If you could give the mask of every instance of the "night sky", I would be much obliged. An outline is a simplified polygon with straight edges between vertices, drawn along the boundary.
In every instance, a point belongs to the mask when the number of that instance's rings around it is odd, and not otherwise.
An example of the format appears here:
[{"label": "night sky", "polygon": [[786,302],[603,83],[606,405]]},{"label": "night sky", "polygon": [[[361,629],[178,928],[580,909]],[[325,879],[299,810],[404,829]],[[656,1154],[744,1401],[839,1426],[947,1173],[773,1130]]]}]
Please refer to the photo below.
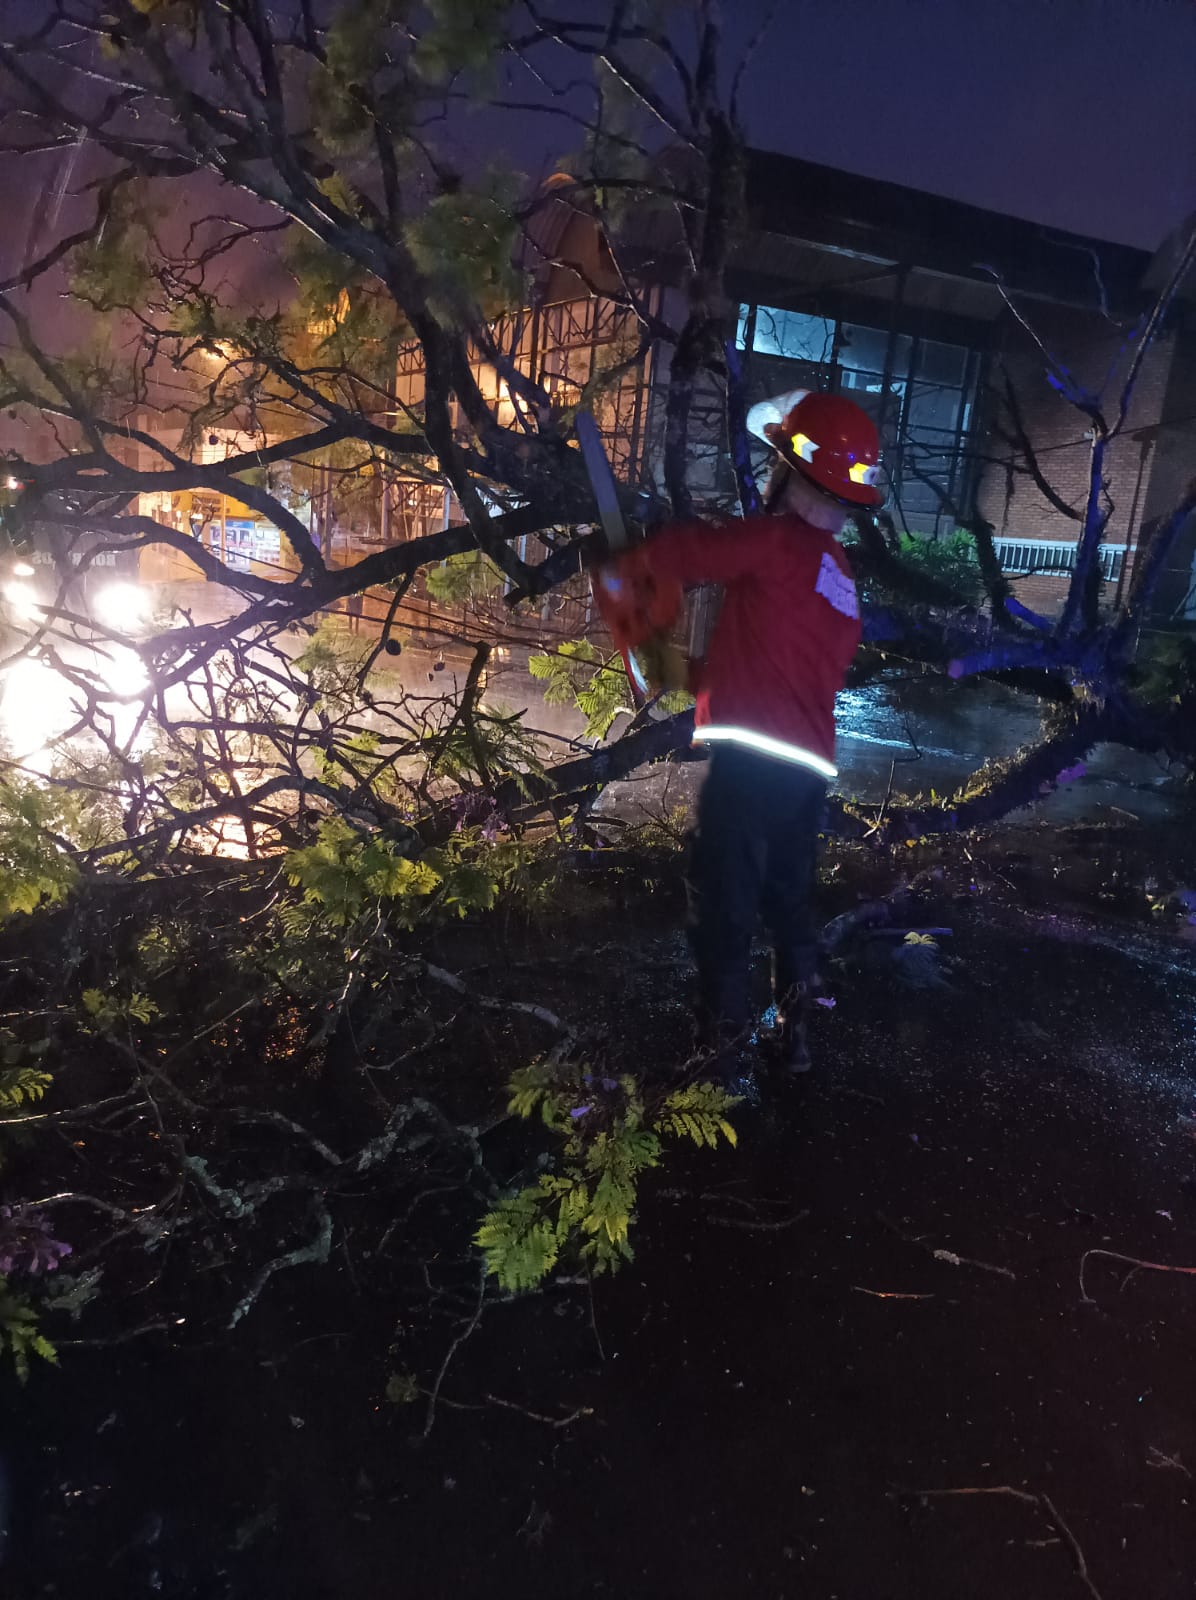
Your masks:
[{"label": "night sky", "polygon": [[[774,21],[746,79],[743,106],[749,138],[760,146],[929,190],[1083,233],[1153,249],[1196,205],[1196,0],[777,0]],[[473,119],[464,142],[490,160],[504,142],[518,165],[537,176],[551,170],[568,137],[561,122],[540,117],[516,119],[492,116]],[[768,0],[725,0],[728,79],[742,43],[768,9]],[[41,0],[0,0],[0,19],[9,24],[41,15]],[[556,0],[550,11],[593,19],[607,12],[605,0]],[[677,39],[692,39],[692,25],[682,3],[665,11]],[[585,67],[574,57],[563,63],[565,78],[585,77]],[[535,98],[535,82],[524,72],[520,97]],[[7,188],[24,187],[9,165]]]},{"label": "night sky", "polygon": [[[778,0],[774,20],[744,85],[743,110],[748,136],[762,147],[943,194],[1087,235],[1154,248],[1196,205],[1196,0]],[[767,0],[724,0],[728,68],[768,7]],[[562,137],[559,123],[537,119],[538,135],[518,140],[521,164],[543,173]],[[558,0],[552,11],[593,18],[605,9],[590,0]],[[669,28],[677,39],[693,38],[681,6]],[[526,74],[520,87],[532,96],[536,88]],[[575,59],[564,76],[579,75]]]},{"label": "night sky", "polygon": [[[1152,248],[1196,206],[1196,7],[1194,0],[840,0],[834,4],[781,0],[776,20],[751,72],[747,126],[754,143],[932,191],[1096,236]],[[763,0],[735,0],[726,10],[740,19],[761,13]]]}]

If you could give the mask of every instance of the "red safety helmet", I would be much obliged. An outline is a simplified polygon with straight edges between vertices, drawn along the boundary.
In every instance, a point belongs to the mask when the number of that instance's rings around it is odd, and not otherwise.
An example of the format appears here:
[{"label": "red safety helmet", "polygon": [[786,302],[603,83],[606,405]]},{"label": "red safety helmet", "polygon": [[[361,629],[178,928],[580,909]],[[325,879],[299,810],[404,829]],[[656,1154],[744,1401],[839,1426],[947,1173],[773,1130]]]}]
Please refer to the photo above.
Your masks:
[{"label": "red safety helmet", "polygon": [[766,422],[760,431],[775,450],[796,470],[829,496],[852,506],[876,507],[882,504],[885,494],[876,484],[879,473],[879,434],[870,417],[856,404],[842,395],[808,392],[793,405],[780,421]]}]

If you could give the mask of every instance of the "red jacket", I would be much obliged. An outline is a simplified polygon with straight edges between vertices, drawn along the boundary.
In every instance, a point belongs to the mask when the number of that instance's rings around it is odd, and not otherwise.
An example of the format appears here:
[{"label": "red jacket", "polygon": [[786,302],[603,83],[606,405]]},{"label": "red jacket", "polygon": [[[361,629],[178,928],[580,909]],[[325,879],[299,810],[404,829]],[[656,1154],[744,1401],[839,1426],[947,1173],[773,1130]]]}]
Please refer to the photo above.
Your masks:
[{"label": "red jacket", "polygon": [[725,597],[698,683],[695,740],[740,744],[808,766],[828,777],[834,777],[834,706],[861,636],[859,605],[850,562],[834,537],[793,515],[763,515],[722,525],[680,525],[665,531],[642,546],[643,556],[655,576],[690,586],[711,582],[724,586]]}]

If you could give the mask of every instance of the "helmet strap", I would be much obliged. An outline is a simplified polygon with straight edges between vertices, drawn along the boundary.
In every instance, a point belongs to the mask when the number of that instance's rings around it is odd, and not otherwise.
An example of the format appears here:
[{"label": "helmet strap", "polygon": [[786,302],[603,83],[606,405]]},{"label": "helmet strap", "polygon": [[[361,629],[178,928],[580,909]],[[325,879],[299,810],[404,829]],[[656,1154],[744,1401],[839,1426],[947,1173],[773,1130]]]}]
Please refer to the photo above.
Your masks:
[{"label": "helmet strap", "polygon": [[833,534],[840,532],[853,508],[835,496],[824,491],[803,473],[782,458],[784,472],[775,480],[770,480],[767,507],[771,512],[785,509],[783,504],[791,484],[796,485],[798,491],[796,498],[805,504],[796,507],[796,513],[812,525]]},{"label": "helmet strap", "polygon": [[786,485],[793,469],[788,461],[778,453],[775,457],[771,471],[763,492],[762,501],[764,512],[769,515],[779,509]]}]

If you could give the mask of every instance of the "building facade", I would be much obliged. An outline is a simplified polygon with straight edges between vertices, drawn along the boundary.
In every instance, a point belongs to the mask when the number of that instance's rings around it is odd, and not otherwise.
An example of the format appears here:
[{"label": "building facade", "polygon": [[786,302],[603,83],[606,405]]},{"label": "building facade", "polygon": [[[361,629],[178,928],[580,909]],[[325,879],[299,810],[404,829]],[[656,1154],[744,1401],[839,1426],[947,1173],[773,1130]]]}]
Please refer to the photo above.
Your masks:
[{"label": "building facade", "polygon": [[[1046,354],[1115,416],[1136,333],[1153,300],[1161,265],[1145,252],[1059,232],[956,202],[773,155],[757,155],[748,168],[749,239],[737,257],[732,282],[739,301],[737,340],[745,355],[749,399],[805,384],[846,393],[872,413],[881,432],[891,515],[899,531],[941,538],[975,509],[994,527],[1000,559],[1023,603],[1048,616],[1063,602],[1088,487],[1091,442],[1086,419],[1051,383]],[[1123,427],[1106,454],[1109,517],[1101,565],[1110,598],[1127,581],[1143,530],[1168,510],[1196,469],[1196,326],[1191,299],[1179,299],[1141,366]],[[1160,594],[1160,619],[1196,623],[1196,526],[1187,530]]]},{"label": "building facade", "polygon": [[[1090,447],[1086,419],[1050,381],[1050,362],[1116,413],[1119,384],[1166,261],[1125,246],[1076,237],[951,200],[772,154],[753,151],[747,162],[746,225],[729,265],[727,335],[739,349],[747,403],[800,386],[845,393],[871,413],[881,433],[888,513],[898,534],[940,540],[977,512],[994,528],[999,556],[1022,603],[1049,616],[1065,597],[1088,486]],[[529,305],[491,330],[495,344],[563,410],[584,402],[593,410],[619,478],[661,491],[670,345],[642,337],[643,320],[626,302],[629,284],[647,316],[678,328],[685,318],[686,245],[675,210],[634,206],[608,239],[567,177],[550,182],[528,246]],[[1190,287],[1141,363],[1124,422],[1106,456],[1108,524],[1100,565],[1110,600],[1129,582],[1139,542],[1196,472],[1196,316]],[[339,515],[329,496],[308,495],[314,528],[334,563],[443,527],[460,516],[446,489],[395,470],[352,515]],[[736,504],[721,385],[708,379],[698,386],[691,417],[689,479],[700,510],[733,512]],[[1158,624],[1196,626],[1196,524],[1185,531],[1159,592]],[[590,626],[588,587],[581,582],[548,598],[520,632],[574,634]],[[423,395],[420,353],[416,346],[399,354],[395,404],[416,413]],[[501,422],[514,421],[514,403],[493,366],[478,354],[474,375]],[[248,559],[285,562],[249,528],[231,527],[226,507],[220,539],[226,553],[240,540]],[[442,611],[420,583],[403,604],[408,621],[435,629]]]},{"label": "building facade", "polygon": [[[977,512],[994,528],[998,555],[1021,603],[1049,617],[1064,603],[1088,490],[1091,448],[1088,420],[1051,381],[1050,364],[1095,396],[1112,422],[1138,334],[1166,270],[1166,256],[1069,234],[941,197],[769,153],[751,152],[747,163],[746,227],[730,262],[728,333],[739,349],[747,403],[802,386],[847,394],[873,416],[881,433],[888,513],[898,534],[941,539]],[[519,363],[561,402],[574,404],[602,370],[632,349],[638,330],[633,312],[606,299],[633,285],[663,322],[679,328],[685,316],[686,243],[673,212],[631,207],[611,250],[591,215],[569,196],[546,208],[536,239],[535,301],[520,332]],[[1196,285],[1187,285],[1140,365],[1123,424],[1105,456],[1107,527],[1100,563],[1109,601],[1128,583],[1142,534],[1171,508],[1196,470]],[[663,492],[664,404],[671,347],[656,343],[592,402],[620,477]],[[691,420],[690,483],[704,511],[735,510],[722,386],[709,380],[698,386]],[[1182,536],[1158,595],[1157,624],[1196,626],[1196,519]]]}]

